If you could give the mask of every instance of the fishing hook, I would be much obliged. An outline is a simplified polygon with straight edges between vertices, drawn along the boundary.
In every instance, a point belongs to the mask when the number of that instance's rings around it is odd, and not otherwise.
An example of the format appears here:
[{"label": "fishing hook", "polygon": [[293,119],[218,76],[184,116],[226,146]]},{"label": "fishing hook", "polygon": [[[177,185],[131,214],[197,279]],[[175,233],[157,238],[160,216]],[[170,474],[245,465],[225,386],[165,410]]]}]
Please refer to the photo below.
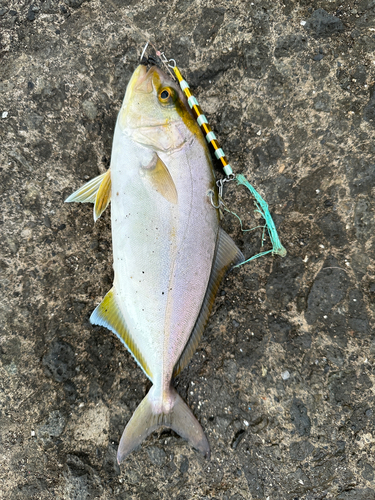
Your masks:
[{"label": "fishing hook", "polygon": [[219,195],[218,200],[218,205],[215,205],[213,198],[214,194],[214,192],[211,188],[207,193],[207,195],[210,199],[211,205],[216,209],[220,209],[223,203]]},{"label": "fishing hook", "polygon": [[218,188],[218,205],[215,205],[213,198],[214,194],[214,190],[209,190],[207,194],[209,197],[212,205],[215,209],[219,209],[223,206],[226,209],[225,204],[223,200],[223,194],[224,184],[231,181],[235,179],[235,178],[234,174],[230,174],[228,177],[220,179],[216,182],[216,184]]}]

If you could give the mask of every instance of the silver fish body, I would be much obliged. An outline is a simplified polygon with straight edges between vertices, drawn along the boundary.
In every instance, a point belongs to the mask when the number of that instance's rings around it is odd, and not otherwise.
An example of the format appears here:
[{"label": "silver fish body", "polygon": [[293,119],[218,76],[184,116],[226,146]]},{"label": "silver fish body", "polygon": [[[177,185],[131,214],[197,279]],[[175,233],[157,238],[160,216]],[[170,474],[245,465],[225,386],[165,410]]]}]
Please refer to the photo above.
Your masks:
[{"label": "silver fish body", "polygon": [[[224,273],[232,264],[241,260],[243,256],[231,239],[219,226],[219,216],[211,201],[212,193],[216,192],[214,175],[208,149],[198,125],[188,110],[184,96],[175,83],[155,66],[148,71],[144,66],[138,66],[131,79],[117,120],[112,149],[110,179],[100,192],[103,180],[92,194],[93,181],[69,197],[67,201],[95,201],[95,219],[111,200],[114,280],[113,287],[91,316],[91,323],[105,326],[119,336],[154,385],[138,407],[125,429],[119,445],[118,458],[119,463],[153,431],[160,426],[170,427],[206,456],[210,454],[208,442],[199,423],[172,386],[172,379],[189,361],[204,330],[218,286]],[[89,199],[81,199],[86,188]]]}]

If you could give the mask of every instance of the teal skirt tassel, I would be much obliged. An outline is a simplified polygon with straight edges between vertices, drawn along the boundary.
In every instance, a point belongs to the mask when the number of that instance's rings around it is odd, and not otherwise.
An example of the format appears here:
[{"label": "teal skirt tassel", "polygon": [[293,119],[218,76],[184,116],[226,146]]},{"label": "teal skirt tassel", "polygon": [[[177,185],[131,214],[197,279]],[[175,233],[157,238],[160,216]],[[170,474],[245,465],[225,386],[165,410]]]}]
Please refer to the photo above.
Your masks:
[{"label": "teal skirt tassel", "polygon": [[276,228],[268,208],[268,205],[254,188],[247,180],[242,174],[237,174],[235,177],[237,181],[238,185],[242,185],[246,187],[251,193],[254,197],[257,210],[265,220],[268,232],[273,248],[269,250],[260,253],[233,267],[238,267],[253,260],[257,258],[265,255],[269,253],[280,255],[282,257],[286,257],[286,249],[282,245],[278,236]]}]

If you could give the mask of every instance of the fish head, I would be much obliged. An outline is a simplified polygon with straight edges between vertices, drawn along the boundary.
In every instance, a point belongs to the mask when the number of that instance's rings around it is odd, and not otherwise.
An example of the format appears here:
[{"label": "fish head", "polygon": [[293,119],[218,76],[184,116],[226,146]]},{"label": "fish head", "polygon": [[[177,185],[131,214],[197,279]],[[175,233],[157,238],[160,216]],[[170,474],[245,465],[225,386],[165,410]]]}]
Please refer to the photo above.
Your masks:
[{"label": "fish head", "polygon": [[158,67],[154,66],[147,70],[146,66],[140,64],[134,72],[128,85],[118,119],[118,124],[123,132],[129,134],[135,142],[158,151],[168,151],[179,149],[190,140],[193,134],[201,138],[202,136],[200,129],[189,108],[185,97],[178,85]]}]

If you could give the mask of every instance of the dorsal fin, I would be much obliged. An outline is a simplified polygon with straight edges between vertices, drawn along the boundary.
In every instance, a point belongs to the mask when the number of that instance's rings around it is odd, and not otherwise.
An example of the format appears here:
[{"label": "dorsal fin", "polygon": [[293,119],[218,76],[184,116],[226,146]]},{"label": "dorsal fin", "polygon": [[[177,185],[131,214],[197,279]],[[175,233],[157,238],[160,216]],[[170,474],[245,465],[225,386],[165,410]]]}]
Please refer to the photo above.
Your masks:
[{"label": "dorsal fin", "polygon": [[182,369],[186,367],[195,351],[201,338],[207,322],[221,281],[225,273],[230,267],[243,261],[244,257],[242,253],[238,248],[232,239],[223,229],[219,228],[215,252],[210,276],[205,296],[203,301],[202,306],[189,340],[184,349],[179,360],[175,366],[173,375],[176,376],[180,373]]},{"label": "dorsal fin", "polygon": [[122,313],[117,303],[115,291],[113,287],[106,295],[101,303],[96,308],[90,316],[90,322],[95,325],[103,326],[107,328],[117,335],[119,339],[123,342],[136,361],[150,380],[152,380],[152,374],[134,340],[129,333]]},{"label": "dorsal fin", "polygon": [[108,205],[111,198],[111,172],[109,168],[105,173],[98,176],[88,182],[69,196],[65,201],[66,202],[94,203],[94,220],[96,221],[100,216]]}]

